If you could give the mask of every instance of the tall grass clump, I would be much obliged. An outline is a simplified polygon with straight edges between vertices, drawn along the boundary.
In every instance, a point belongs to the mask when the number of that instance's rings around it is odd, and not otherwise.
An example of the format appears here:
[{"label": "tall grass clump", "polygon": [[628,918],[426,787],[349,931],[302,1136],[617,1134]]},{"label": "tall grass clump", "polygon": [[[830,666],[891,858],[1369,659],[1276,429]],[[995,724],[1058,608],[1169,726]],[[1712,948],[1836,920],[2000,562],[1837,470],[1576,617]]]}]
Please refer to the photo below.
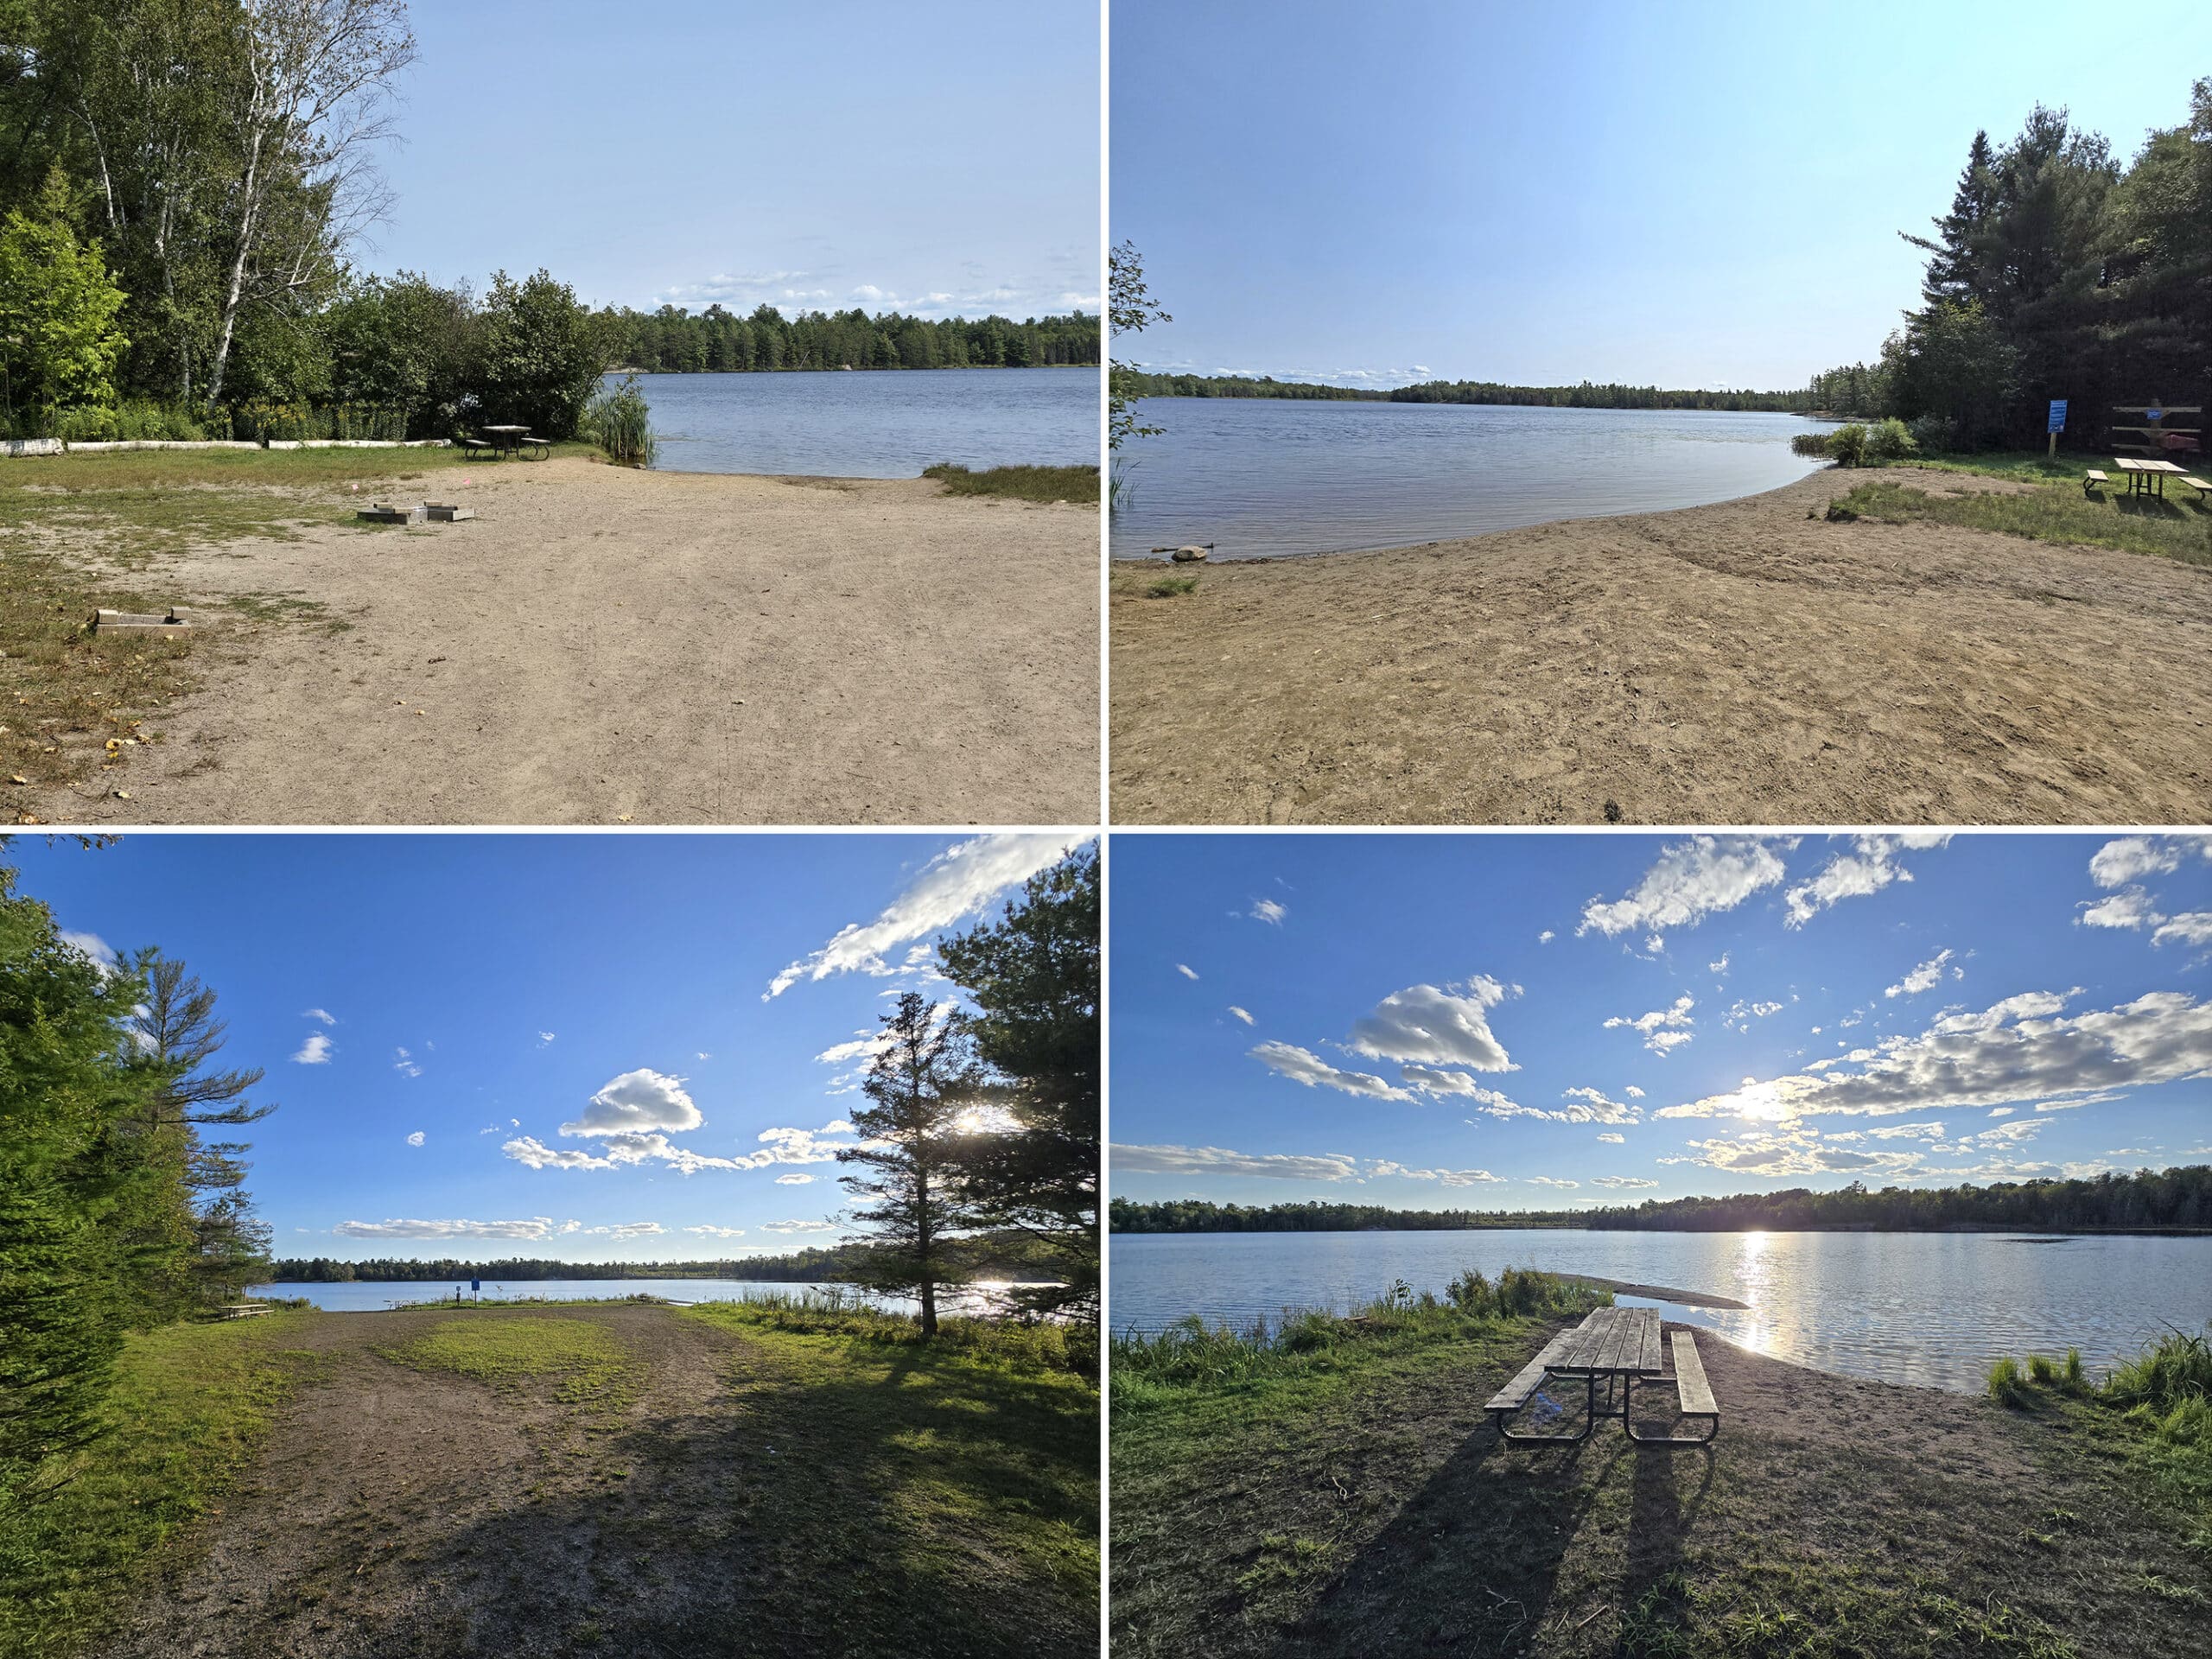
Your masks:
[{"label": "tall grass clump", "polygon": [[1795,434],[1790,440],[1793,453],[1802,457],[1815,459],[1826,459],[1828,454],[1828,445],[1831,433],[1825,431]]},{"label": "tall grass clump", "polygon": [[1143,1408],[1180,1390],[1243,1386],[1342,1369],[1373,1356],[1494,1334],[1516,1320],[1580,1316],[1612,1300],[1611,1294],[1540,1271],[1508,1268],[1493,1285],[1478,1271],[1465,1271],[1447,1286],[1443,1295],[1414,1292],[1401,1281],[1381,1296],[1343,1314],[1320,1310],[1287,1310],[1273,1325],[1262,1319],[1239,1327],[1190,1316],[1156,1333],[1131,1333],[1112,1338],[1108,1354],[1117,1407]]},{"label": "tall grass clump", "polygon": [[650,467],[657,454],[657,445],[651,430],[646,402],[632,376],[614,387],[602,386],[586,405],[580,425],[580,434],[596,444],[611,462],[637,467]]}]

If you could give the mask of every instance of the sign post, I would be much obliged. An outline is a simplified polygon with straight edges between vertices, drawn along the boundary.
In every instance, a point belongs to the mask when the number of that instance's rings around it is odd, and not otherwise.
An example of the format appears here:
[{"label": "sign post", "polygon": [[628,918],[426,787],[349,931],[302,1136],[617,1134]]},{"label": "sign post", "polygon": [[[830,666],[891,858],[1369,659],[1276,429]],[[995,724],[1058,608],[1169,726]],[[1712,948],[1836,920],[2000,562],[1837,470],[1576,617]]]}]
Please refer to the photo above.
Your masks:
[{"label": "sign post", "polygon": [[2050,402],[2048,425],[2048,455],[2055,460],[2056,435],[2065,425],[2068,408],[2067,399],[2054,399]]}]

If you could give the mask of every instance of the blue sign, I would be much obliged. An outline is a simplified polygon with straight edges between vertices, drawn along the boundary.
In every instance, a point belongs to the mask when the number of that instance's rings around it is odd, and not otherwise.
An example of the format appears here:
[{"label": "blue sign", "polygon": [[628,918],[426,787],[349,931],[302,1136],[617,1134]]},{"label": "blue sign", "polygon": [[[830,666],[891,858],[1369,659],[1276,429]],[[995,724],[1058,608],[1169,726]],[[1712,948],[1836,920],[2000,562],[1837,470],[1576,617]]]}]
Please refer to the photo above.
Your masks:
[{"label": "blue sign", "polygon": [[470,1282],[470,1287],[472,1293],[480,1292],[480,1280],[473,1277]]},{"label": "blue sign", "polygon": [[2150,422],[2156,423],[2161,422],[2163,418],[2163,410],[2157,406],[2152,406],[2146,412],[2146,417]]},{"label": "blue sign", "polygon": [[2053,434],[2061,431],[2066,423],[2068,404],[2067,400],[2051,400],[2050,404],[2048,431]]}]

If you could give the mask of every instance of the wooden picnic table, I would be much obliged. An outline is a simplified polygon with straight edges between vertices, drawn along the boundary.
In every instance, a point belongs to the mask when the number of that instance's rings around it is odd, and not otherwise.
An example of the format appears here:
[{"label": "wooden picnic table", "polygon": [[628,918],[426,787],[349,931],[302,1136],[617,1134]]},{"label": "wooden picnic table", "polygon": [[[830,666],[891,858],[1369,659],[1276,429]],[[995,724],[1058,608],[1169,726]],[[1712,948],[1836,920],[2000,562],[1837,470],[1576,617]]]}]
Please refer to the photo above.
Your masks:
[{"label": "wooden picnic table", "polygon": [[[1559,1332],[1486,1406],[1506,1440],[1527,1443],[1577,1443],[1589,1436],[1599,1417],[1618,1417],[1629,1438],[1640,1443],[1667,1445],[1705,1444],[1718,1432],[1718,1411],[1690,1333],[1678,1331],[1674,1337],[1675,1376],[1667,1377],[1662,1316],[1656,1308],[1610,1306],[1596,1309],[1577,1326]],[[1675,1383],[1683,1415],[1704,1419],[1709,1424],[1705,1434],[1689,1437],[1643,1433],[1637,1430],[1629,1416],[1634,1386],[1637,1381]],[[1509,1421],[1534,1395],[1563,1411],[1544,1389],[1554,1381],[1583,1383],[1584,1421],[1578,1431],[1529,1433],[1511,1428]],[[1597,1386],[1601,1378],[1606,1384],[1605,1406],[1598,1404]]]},{"label": "wooden picnic table", "polygon": [[497,449],[516,453],[533,445],[543,450],[550,450],[548,441],[533,435],[526,424],[484,424],[480,429],[489,437]]},{"label": "wooden picnic table", "polygon": [[2154,486],[2158,498],[2163,499],[2163,481],[2165,475],[2183,475],[2186,469],[2172,462],[2160,460],[2142,460],[2131,457],[2115,458],[2114,466],[2127,476],[2130,494],[2149,493]]}]

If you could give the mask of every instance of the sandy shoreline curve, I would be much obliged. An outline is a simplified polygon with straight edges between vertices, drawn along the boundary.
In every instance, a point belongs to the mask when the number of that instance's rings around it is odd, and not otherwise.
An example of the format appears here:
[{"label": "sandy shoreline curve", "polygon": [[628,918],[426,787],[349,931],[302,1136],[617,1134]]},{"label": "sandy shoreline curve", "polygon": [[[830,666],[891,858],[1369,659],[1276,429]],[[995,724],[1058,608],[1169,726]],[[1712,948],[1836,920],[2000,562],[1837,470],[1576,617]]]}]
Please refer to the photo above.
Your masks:
[{"label": "sandy shoreline curve", "polygon": [[[951,497],[937,482],[635,471],[563,456],[547,462],[457,468],[382,490],[474,505],[474,522],[380,531],[321,522],[294,541],[241,540],[164,556],[132,579],[213,616],[193,652],[199,690],[146,721],[159,740],[98,782],[128,788],[46,789],[29,804],[44,822],[164,823],[1036,823],[1096,822],[1098,812],[1097,513],[1095,506]],[[235,616],[235,602],[257,595],[258,619]]]},{"label": "sandy shoreline curve", "polygon": [[[2212,788],[2212,571],[2145,555],[2065,547],[1937,524],[1827,523],[1823,510],[1856,476],[1827,469],[1776,490],[1701,507],[1545,524],[1455,542],[1230,562],[1204,569],[1195,593],[1146,598],[1160,568],[1116,562],[1109,606],[1111,810],[1115,822],[1305,823],[2022,823],[2196,822]],[[1915,482],[1933,491],[2018,489],[2006,480],[1920,471]]]},{"label": "sandy shoreline curve", "polygon": [[1747,1312],[1751,1305],[1734,1299],[1703,1292],[1653,1286],[1581,1274],[1562,1273],[1554,1275],[1568,1281],[1616,1293],[1682,1306]]}]

